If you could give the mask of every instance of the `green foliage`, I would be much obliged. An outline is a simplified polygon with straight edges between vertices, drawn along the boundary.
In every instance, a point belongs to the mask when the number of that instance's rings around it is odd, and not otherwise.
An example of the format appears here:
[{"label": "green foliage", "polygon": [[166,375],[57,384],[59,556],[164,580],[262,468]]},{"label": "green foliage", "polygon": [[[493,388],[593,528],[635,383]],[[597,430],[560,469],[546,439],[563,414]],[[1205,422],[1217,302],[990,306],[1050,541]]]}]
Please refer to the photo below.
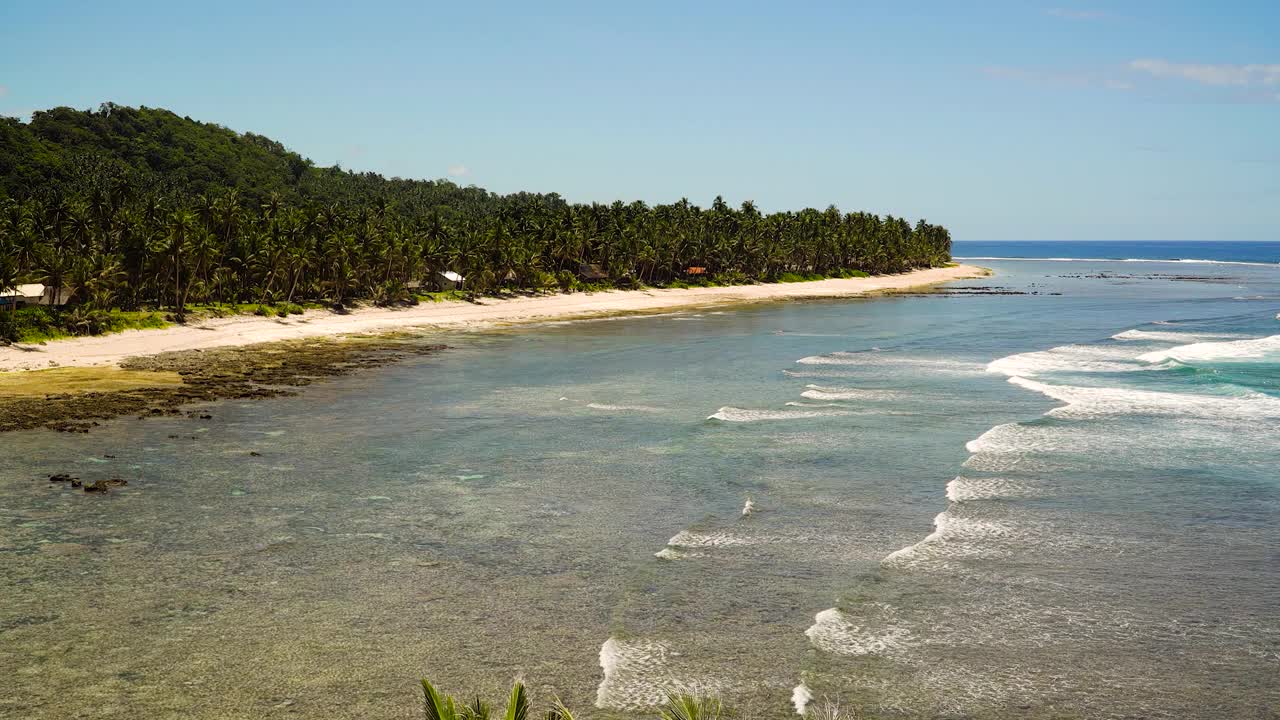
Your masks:
[{"label": "green foliage", "polygon": [[[492,720],[492,710],[481,698],[477,697],[469,704],[438,691],[425,677],[421,682],[424,695],[424,713],[426,720]],[[514,683],[502,720],[527,720],[530,704],[524,684],[518,680]],[[570,714],[565,720],[573,720]],[[557,702],[556,707],[564,708]]]},{"label": "green foliage", "polygon": [[87,305],[83,305],[64,310],[42,306],[25,307],[14,311],[0,308],[0,337],[10,342],[37,343],[74,336],[121,332],[126,330],[163,328],[171,325],[160,312],[104,310]]},{"label": "green foliage", "polygon": [[786,283],[791,283],[813,281],[825,279],[825,276],[815,273],[786,272],[778,276],[777,282]]},{"label": "green foliage", "polygon": [[659,717],[663,720],[720,720],[732,717],[731,713],[727,710],[719,699],[711,696],[699,696],[687,693],[668,692],[664,703],[659,710]]},{"label": "green foliage", "polygon": [[[362,300],[388,305],[459,297],[439,273],[450,270],[465,276],[464,294],[553,289],[569,292],[622,288],[712,286],[773,280],[794,281],[903,271],[949,263],[951,240],[945,227],[864,213],[843,213],[834,207],[762,214],[750,201],[735,209],[719,198],[705,209],[686,201],[651,207],[643,203],[571,204],[554,194],[496,194],[443,181],[417,181],[317,167],[274,140],[180,117],[166,110],[107,104],[92,112],[61,108],[35,113],[30,124],[0,117],[0,286],[37,281],[70,292],[69,313],[81,306],[73,331],[113,326],[95,310],[166,307],[179,321],[194,313],[253,312],[284,317],[297,305],[346,306]],[[417,287],[441,291],[414,294]]]}]

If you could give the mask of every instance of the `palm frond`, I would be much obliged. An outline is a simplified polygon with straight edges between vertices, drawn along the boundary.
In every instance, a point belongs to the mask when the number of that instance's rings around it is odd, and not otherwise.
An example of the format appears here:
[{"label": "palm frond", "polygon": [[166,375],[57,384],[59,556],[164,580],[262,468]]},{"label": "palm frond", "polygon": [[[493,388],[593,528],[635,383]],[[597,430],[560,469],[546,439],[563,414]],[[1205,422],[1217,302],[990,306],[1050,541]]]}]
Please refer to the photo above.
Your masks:
[{"label": "palm frond", "polygon": [[421,682],[424,694],[424,713],[426,720],[458,720],[458,714],[453,699],[449,696],[439,692],[434,687],[427,679],[423,678]]},{"label": "palm frond", "polygon": [[563,703],[558,697],[554,702],[553,706],[544,713],[543,720],[574,720],[573,714]]},{"label": "palm frond", "polygon": [[520,680],[516,680],[513,686],[506,710],[505,716],[505,720],[526,720],[529,708],[529,703],[524,683]]},{"label": "palm frond", "polygon": [[470,705],[461,705],[460,710],[460,720],[489,720],[492,714],[489,705],[484,702],[478,695]]},{"label": "palm frond", "polygon": [[666,692],[666,700],[659,710],[661,720],[725,720],[731,716],[718,697],[706,696],[699,696],[688,693],[670,691]]}]

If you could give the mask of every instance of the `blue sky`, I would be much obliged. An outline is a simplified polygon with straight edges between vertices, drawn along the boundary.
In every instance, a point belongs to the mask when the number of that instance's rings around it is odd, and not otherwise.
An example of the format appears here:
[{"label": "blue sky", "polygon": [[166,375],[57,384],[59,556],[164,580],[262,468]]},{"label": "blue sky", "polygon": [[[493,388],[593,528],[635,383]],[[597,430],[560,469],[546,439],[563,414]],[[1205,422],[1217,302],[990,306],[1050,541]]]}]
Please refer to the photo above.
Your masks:
[{"label": "blue sky", "polygon": [[119,3],[6,0],[0,14],[0,114],[23,116],[51,106],[92,107],[103,101],[158,107],[280,140],[316,162],[415,178],[451,177],[497,191],[555,191],[573,201],[689,199],[705,206],[718,194],[735,204],[750,198],[765,210],[833,205],[942,222],[957,239],[1280,239],[1280,2],[868,2],[553,2],[537,3],[323,2]]}]

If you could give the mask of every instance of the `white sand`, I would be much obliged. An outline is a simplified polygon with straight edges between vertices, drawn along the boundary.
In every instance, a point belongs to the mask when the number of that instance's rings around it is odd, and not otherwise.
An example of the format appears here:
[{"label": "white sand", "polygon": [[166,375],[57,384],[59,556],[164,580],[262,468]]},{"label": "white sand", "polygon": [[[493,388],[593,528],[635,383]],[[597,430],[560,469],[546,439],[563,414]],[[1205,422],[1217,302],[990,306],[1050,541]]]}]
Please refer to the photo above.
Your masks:
[{"label": "white sand", "polygon": [[167,351],[199,349],[311,337],[386,332],[410,328],[481,329],[496,325],[570,319],[618,313],[663,311],[700,306],[805,298],[851,297],[884,290],[897,290],[986,275],[986,271],[975,266],[961,265],[895,275],[781,284],[752,285],[716,288],[661,289],[564,294],[499,300],[487,299],[480,304],[461,302],[428,303],[406,308],[365,308],[342,315],[319,309],[287,318],[239,316],[162,329],[133,330],[115,334],[51,341],[46,344],[0,347],[0,371],[114,364],[127,357],[156,354]]}]

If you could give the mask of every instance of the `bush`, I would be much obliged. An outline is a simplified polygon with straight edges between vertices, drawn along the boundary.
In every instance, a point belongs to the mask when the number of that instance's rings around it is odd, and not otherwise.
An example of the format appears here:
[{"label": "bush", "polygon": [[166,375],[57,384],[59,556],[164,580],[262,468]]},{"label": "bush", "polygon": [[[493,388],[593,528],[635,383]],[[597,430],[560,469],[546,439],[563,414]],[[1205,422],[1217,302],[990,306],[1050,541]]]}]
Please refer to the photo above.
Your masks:
[{"label": "bush", "polygon": [[563,292],[572,292],[579,289],[581,283],[575,274],[568,270],[561,270],[555,276],[555,281]]},{"label": "bush", "polygon": [[6,344],[18,341],[19,337],[15,313],[7,310],[0,310],[0,343]]}]

